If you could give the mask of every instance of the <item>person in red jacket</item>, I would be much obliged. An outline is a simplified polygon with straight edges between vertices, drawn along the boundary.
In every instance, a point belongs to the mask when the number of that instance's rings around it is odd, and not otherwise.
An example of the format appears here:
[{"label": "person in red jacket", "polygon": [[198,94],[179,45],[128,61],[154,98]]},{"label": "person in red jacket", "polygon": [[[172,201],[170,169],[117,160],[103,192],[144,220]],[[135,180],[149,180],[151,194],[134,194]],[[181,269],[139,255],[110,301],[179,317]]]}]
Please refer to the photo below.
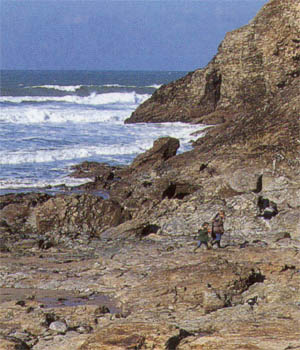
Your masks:
[{"label": "person in red jacket", "polygon": [[224,228],[225,212],[222,210],[220,210],[216,216],[214,218],[212,224],[212,237],[213,239],[211,245],[212,243],[212,247],[215,244],[217,244],[218,248],[221,248],[221,240],[222,236],[224,233]]}]

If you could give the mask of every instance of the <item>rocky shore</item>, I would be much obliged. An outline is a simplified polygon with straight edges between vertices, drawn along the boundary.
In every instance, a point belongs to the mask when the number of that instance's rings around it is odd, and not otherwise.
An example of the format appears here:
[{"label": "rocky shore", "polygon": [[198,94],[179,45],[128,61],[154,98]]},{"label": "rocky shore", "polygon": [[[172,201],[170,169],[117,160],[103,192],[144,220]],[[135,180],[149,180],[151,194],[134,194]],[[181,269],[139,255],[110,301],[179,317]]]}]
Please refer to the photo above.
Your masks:
[{"label": "rocky shore", "polygon": [[[178,81],[162,87],[131,116],[130,122],[176,120],[210,124],[204,136],[196,135],[192,151],[177,155],[179,140],[169,137],[158,139],[150,150],[136,158],[130,166],[115,167],[105,164],[84,162],[74,168],[73,177],[91,177],[91,182],[75,189],[66,188],[60,194],[36,193],[8,194],[0,197],[0,350],[7,350],[147,350],[245,350],[300,349],[300,77],[300,4],[293,0],[271,0],[247,26],[227,34],[216,56],[206,68],[191,73]],[[222,248],[193,250],[196,245],[195,234],[204,221],[210,221],[220,209],[225,211],[225,233],[222,239]]]}]

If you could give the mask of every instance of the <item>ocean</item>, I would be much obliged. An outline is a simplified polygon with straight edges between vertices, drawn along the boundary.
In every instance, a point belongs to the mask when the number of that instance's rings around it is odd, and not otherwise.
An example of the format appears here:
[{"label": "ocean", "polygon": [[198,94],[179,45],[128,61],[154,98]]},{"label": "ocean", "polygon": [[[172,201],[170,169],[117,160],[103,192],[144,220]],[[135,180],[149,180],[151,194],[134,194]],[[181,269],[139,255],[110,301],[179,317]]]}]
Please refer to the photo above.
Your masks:
[{"label": "ocean", "polygon": [[191,134],[202,126],[180,123],[159,123],[124,124],[125,119],[160,86],[184,76],[187,72],[152,72],[82,71],[11,71],[1,71],[0,92],[0,194],[41,190],[47,188],[58,187],[63,184],[67,186],[76,186],[91,179],[76,179],[69,177],[73,165],[86,161],[104,162],[113,165],[127,165],[138,155],[151,147],[155,139],[164,136],[172,136],[180,139],[181,146],[179,152],[183,152],[190,149]]}]

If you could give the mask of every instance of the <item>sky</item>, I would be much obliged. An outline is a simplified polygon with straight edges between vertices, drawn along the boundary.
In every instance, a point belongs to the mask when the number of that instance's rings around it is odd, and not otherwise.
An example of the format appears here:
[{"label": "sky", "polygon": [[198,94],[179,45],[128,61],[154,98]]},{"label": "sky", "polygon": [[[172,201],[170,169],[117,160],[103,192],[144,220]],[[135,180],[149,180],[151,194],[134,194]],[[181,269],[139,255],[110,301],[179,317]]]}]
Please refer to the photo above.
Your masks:
[{"label": "sky", "polygon": [[63,70],[67,69],[90,70],[157,70],[190,71],[205,66],[217,52],[217,48],[227,32],[247,24],[268,0],[83,0],[0,0],[0,69],[20,69]]}]

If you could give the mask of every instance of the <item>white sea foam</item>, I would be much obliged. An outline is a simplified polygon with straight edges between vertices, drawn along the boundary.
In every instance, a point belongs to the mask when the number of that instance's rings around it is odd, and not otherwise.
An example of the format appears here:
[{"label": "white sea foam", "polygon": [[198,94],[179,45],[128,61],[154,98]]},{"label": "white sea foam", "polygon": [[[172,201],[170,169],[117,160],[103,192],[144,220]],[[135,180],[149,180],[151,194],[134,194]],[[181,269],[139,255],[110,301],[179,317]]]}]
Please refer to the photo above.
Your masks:
[{"label": "white sea foam", "polygon": [[7,189],[12,190],[37,188],[38,189],[45,188],[49,186],[58,186],[63,184],[69,187],[78,186],[88,182],[92,180],[88,178],[77,178],[79,179],[63,176],[58,178],[54,179],[49,182],[49,181],[38,180],[33,178],[25,179],[16,179],[12,180],[6,179],[0,179],[0,189],[3,190]]},{"label": "white sea foam", "polygon": [[108,145],[99,143],[97,146],[89,146],[79,145],[75,147],[66,147],[54,149],[50,148],[46,149],[10,151],[0,151],[0,164],[15,164],[38,163],[45,163],[61,161],[67,161],[90,158],[92,157],[96,158],[100,156],[109,156],[136,155],[143,152],[151,147],[155,139],[159,137],[169,135],[180,139],[183,148],[186,148],[192,137],[190,133],[202,127],[192,125],[192,126],[179,123],[173,124],[169,123],[166,127],[154,124],[132,126],[130,143],[122,141],[122,135],[112,135],[116,140],[116,144]]},{"label": "white sea foam", "polygon": [[158,89],[159,88],[163,85],[160,84],[154,84],[146,87]]},{"label": "white sea foam", "polygon": [[51,96],[0,96],[0,102],[5,102],[14,103],[18,104],[24,102],[40,103],[45,102],[52,102],[67,103],[98,106],[101,105],[109,105],[113,104],[137,106],[139,104],[143,102],[151,96],[148,94],[137,94],[134,92],[119,93],[108,93],[100,94],[92,93],[91,95],[83,97],[70,95],[61,97]]},{"label": "white sea foam", "polygon": [[97,123],[109,122],[113,124],[118,123],[123,123],[126,118],[128,118],[133,110],[133,108],[125,108],[121,110],[99,110],[92,108],[83,108],[83,109],[72,107],[66,108],[51,106],[47,107],[43,106],[23,106],[22,108],[6,107],[2,107],[0,115],[0,121],[12,124],[22,124],[57,123],[92,123],[99,122]]},{"label": "white sea foam", "polygon": [[31,86],[31,88],[35,88],[52,89],[62,91],[70,92],[74,92],[82,87],[83,85],[64,86],[59,85],[42,85],[38,86]]},{"label": "white sea foam", "polygon": [[64,161],[76,159],[83,159],[95,156],[125,155],[138,153],[144,148],[137,145],[116,145],[114,146],[91,146],[85,147],[81,146],[81,148],[77,147],[58,149],[37,150],[29,152],[20,150],[15,152],[4,151],[0,152],[0,164],[15,164],[38,163],[46,163],[60,161]]},{"label": "white sea foam", "polygon": [[112,84],[103,84],[105,85],[101,85],[101,87],[112,87],[127,88],[135,88],[138,86],[134,85],[128,85]]},{"label": "white sea foam", "polygon": [[[78,90],[83,87],[97,87],[101,88],[102,87],[129,88],[134,88],[138,86],[134,85],[130,85],[112,84],[105,84],[103,85],[71,85],[67,86],[59,85],[42,85],[30,86],[30,88],[34,88],[51,89],[57,90],[61,91],[74,92]],[[155,87],[153,86],[147,86],[150,87]]]}]

